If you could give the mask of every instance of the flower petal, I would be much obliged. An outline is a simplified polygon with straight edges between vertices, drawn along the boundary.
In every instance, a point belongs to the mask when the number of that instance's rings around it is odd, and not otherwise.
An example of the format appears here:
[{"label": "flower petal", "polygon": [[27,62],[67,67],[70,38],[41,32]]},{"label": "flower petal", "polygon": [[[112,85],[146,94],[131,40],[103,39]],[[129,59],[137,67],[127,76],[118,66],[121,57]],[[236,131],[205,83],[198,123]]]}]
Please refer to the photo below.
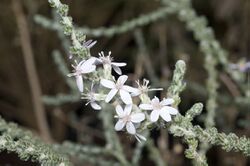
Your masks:
[{"label": "flower petal", "polygon": [[145,114],[141,113],[134,113],[136,114],[132,114],[131,117],[131,121],[134,123],[139,123],[145,119]]},{"label": "flower petal", "polygon": [[159,103],[164,106],[165,105],[169,105],[174,103],[174,100],[171,98],[169,98],[165,99],[165,98]]},{"label": "flower petal", "polygon": [[122,130],[125,125],[126,124],[122,121],[124,120],[119,119],[116,124],[115,126],[115,130],[118,131]]},{"label": "flower petal", "polygon": [[158,110],[153,110],[150,115],[150,119],[152,122],[156,122],[159,118],[160,111]]},{"label": "flower petal", "polygon": [[118,91],[117,89],[112,89],[107,95],[105,101],[106,103],[107,101],[107,103],[111,101],[114,96],[115,96]]},{"label": "flower petal", "polygon": [[95,62],[97,58],[93,57],[91,57],[91,58],[87,60],[83,63],[80,65],[80,69],[81,69],[83,73],[88,73],[94,71],[96,67],[97,66],[93,65]]},{"label": "flower petal", "polygon": [[117,81],[118,84],[122,85],[127,81],[128,77],[127,75],[123,75],[119,77]]},{"label": "flower petal", "polygon": [[99,105],[95,102],[90,102],[91,107],[96,110],[101,110],[101,106]]},{"label": "flower petal", "polygon": [[140,104],[139,107],[140,108],[144,110],[152,110],[153,108],[154,107],[150,104]]},{"label": "flower petal", "polygon": [[136,132],[136,130],[134,124],[131,122],[127,122],[126,126],[126,130],[129,131],[127,132],[134,135]]},{"label": "flower petal", "polygon": [[136,89],[136,91],[131,93],[131,96],[134,97],[135,96],[139,96],[141,93],[142,95],[142,91],[138,89]]},{"label": "flower petal", "polygon": [[95,65],[91,65],[87,66],[83,69],[82,69],[81,73],[90,73],[94,71],[95,71],[96,67]]},{"label": "flower petal", "polygon": [[129,92],[136,93],[138,92],[138,89],[136,88],[130,87],[132,86],[123,85],[122,89],[123,89]]},{"label": "flower petal", "polygon": [[120,67],[126,66],[126,63],[122,63],[112,62],[111,64],[115,66]]},{"label": "flower petal", "polygon": [[81,75],[77,75],[76,78],[76,83],[78,88],[80,92],[83,92],[84,87],[83,82],[83,80]]},{"label": "flower petal", "polygon": [[140,140],[146,141],[146,138],[143,136],[137,133],[136,132],[135,137],[139,143],[140,142],[142,141]]},{"label": "flower petal", "polygon": [[94,65],[99,65],[103,63],[103,61],[99,58],[98,57],[94,63]]},{"label": "flower petal", "polygon": [[178,110],[172,107],[168,106],[164,106],[162,109],[166,110],[169,114],[174,115],[176,115],[178,112]]},{"label": "flower petal", "polygon": [[122,118],[124,116],[124,112],[121,106],[119,105],[117,105],[116,108],[116,112],[119,118]]},{"label": "flower petal", "polygon": [[153,103],[159,103],[159,98],[155,96],[154,97],[151,101]]},{"label": "flower petal", "polygon": [[126,115],[130,115],[130,114],[132,110],[132,104],[128,104],[130,105],[126,105],[124,109],[124,114]]},{"label": "flower petal", "polygon": [[92,57],[90,58],[84,62],[81,66],[81,67],[93,65],[97,59],[96,57]]},{"label": "flower petal", "polygon": [[[77,66],[77,68],[80,68],[84,62],[85,62],[87,61],[83,60],[79,62]],[[73,65],[72,64],[72,66],[73,66]]]},{"label": "flower petal", "polygon": [[120,92],[121,99],[124,103],[128,105],[131,104],[132,104],[132,98],[128,92],[124,90],[120,89],[119,93]]},{"label": "flower petal", "polygon": [[167,109],[162,108],[160,111],[160,116],[167,122],[171,121],[171,117],[168,111],[165,110]]},{"label": "flower petal", "polygon": [[[89,49],[93,47],[97,42],[98,41],[89,40],[85,42],[84,41],[83,46]],[[92,41],[93,41],[93,42],[92,43]]]},{"label": "flower petal", "polygon": [[102,79],[100,82],[102,86],[106,87],[107,88],[113,89],[115,87],[115,83],[111,81],[106,79]]},{"label": "flower petal", "polygon": [[121,69],[117,66],[113,65],[111,65],[115,72],[119,75],[123,74],[122,73]]}]

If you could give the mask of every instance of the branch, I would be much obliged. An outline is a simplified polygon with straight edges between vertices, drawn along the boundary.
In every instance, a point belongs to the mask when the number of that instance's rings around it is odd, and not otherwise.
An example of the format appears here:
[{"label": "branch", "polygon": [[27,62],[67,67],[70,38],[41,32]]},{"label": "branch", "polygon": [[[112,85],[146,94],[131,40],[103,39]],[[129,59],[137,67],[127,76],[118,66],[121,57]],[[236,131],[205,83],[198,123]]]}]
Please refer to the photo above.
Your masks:
[{"label": "branch", "polygon": [[28,29],[27,21],[24,14],[20,1],[21,0],[12,0],[12,4],[13,10],[17,20],[17,24],[20,35],[22,49],[26,70],[26,71],[28,75],[28,80],[30,85],[31,91],[31,95],[34,105],[35,115],[37,120],[39,131],[41,132],[41,136],[44,137],[45,140],[50,141],[52,140],[49,130],[49,127],[46,118],[46,113],[41,98],[42,94],[38,76],[37,71],[35,66],[34,55],[32,49],[29,32]]},{"label": "branch", "polygon": [[8,123],[5,121],[0,117],[0,151],[2,151],[6,150],[9,152],[13,152],[17,154],[21,160],[22,160],[26,161],[30,159],[34,162],[38,162],[42,165],[52,165],[65,166],[69,166],[71,165],[69,161],[65,156],[61,155],[59,151],[55,151],[49,146],[51,145],[44,144],[40,139],[35,136],[31,134],[32,133],[23,129],[22,129],[15,124],[13,123]]},{"label": "branch", "polygon": [[[138,27],[144,26],[151,23],[163,18],[170,13],[171,13],[171,9],[167,7],[162,7],[154,11],[147,14],[144,14],[138,17],[128,21],[125,21],[119,25],[114,25],[110,27],[104,27],[94,28],[96,29],[85,27],[81,27],[77,28],[77,30],[84,34],[91,36],[98,37],[104,36],[107,37],[112,37],[115,35],[125,33],[129,31],[133,30]],[[40,15],[36,15],[35,20],[38,23],[47,28],[58,31],[61,29],[60,25],[56,22]]]}]

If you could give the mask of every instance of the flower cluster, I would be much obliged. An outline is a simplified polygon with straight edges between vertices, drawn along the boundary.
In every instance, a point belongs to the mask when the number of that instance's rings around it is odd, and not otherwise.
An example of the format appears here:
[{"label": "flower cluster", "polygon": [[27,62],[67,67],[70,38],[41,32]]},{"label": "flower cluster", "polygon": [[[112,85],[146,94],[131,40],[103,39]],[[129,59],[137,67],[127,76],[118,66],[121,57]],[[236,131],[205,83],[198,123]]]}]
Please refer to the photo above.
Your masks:
[{"label": "flower cluster", "polygon": [[229,67],[234,70],[237,70],[241,72],[245,72],[250,71],[250,61],[245,62],[247,61],[245,59],[241,59],[241,60],[238,61],[240,62],[233,64],[235,63],[230,64]]},{"label": "flower cluster", "polygon": [[[144,79],[142,84],[138,81],[136,82],[138,86],[137,88],[130,86],[125,84],[128,79],[128,75],[122,75],[121,67],[126,66],[126,63],[122,63],[114,62],[110,51],[106,57],[104,52],[100,52],[98,57],[91,56],[89,59],[78,62],[76,60],[76,65],[71,65],[74,69],[73,72],[68,75],[69,77],[74,76],[76,79],[76,83],[79,90],[83,95],[82,99],[86,99],[87,101],[86,105],[90,104],[94,110],[100,110],[103,108],[97,103],[103,100],[107,103],[109,103],[112,101],[116,101],[116,107],[115,109],[116,113],[115,118],[118,119],[115,125],[115,130],[120,131],[126,129],[127,133],[135,136],[138,141],[147,139],[138,133],[141,124],[145,121],[150,121],[150,123],[154,123],[158,121],[160,116],[165,122],[171,122],[171,115],[176,115],[178,112],[178,110],[170,105],[174,104],[174,100],[170,98],[165,98],[161,101],[156,95],[151,101],[143,101],[142,97],[139,106],[133,102],[133,98],[139,96],[145,95],[148,96],[148,92],[153,91],[164,90],[161,88],[155,88],[151,89],[149,85],[149,80]],[[116,79],[111,75],[110,76],[100,75],[100,82],[97,82],[94,86],[93,82],[89,91],[85,88],[87,92],[84,92],[84,86],[83,75],[96,71],[96,69],[99,65],[103,65],[103,70],[109,70],[110,72],[106,72],[111,74],[111,69],[112,69],[120,76]],[[89,49],[97,42],[88,41],[83,43],[83,46]],[[146,116],[148,115],[147,111],[151,111],[150,116]],[[96,93],[96,89],[100,90]],[[110,90],[105,93],[108,88]],[[99,87],[95,89],[95,86]]]}]

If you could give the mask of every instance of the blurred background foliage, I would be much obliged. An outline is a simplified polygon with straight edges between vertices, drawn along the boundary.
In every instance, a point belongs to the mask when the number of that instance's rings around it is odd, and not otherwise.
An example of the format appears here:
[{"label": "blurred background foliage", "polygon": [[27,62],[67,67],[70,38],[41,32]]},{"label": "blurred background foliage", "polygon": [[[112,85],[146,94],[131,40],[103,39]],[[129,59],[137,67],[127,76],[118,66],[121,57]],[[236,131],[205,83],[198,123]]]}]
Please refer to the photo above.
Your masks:
[{"label": "blurred background foliage", "polygon": [[[141,66],[140,53],[136,39],[136,31],[142,32],[145,42],[147,56],[155,71],[155,77],[169,82],[176,60],[181,59],[186,60],[188,68],[185,80],[188,84],[188,88],[182,93],[182,101],[180,105],[180,110],[186,110],[196,102],[206,102],[207,96],[205,85],[207,74],[203,67],[204,57],[200,51],[192,33],[186,30],[184,24],[172,14],[150,24],[122,34],[115,35],[111,38],[105,37],[92,38],[98,42],[91,50],[92,55],[97,56],[99,51],[112,51],[112,55],[118,61],[129,63],[124,72],[135,79],[142,75],[149,78],[146,71]],[[37,120],[35,116],[28,79],[23,58],[16,18],[13,12],[11,0],[1,0],[0,5],[0,106],[0,114],[8,121],[13,121],[35,132],[37,131]],[[229,53],[229,60],[235,64],[240,58],[250,59],[250,35],[249,31],[250,23],[250,0],[208,0],[204,1],[193,0],[192,4],[199,15],[203,15],[208,19],[208,23],[214,30],[216,38]],[[30,35],[33,53],[43,95],[53,96],[59,94],[70,94],[72,91],[65,81],[65,77],[60,73],[52,55],[53,49],[59,49],[70,70],[70,65],[67,61],[69,55],[64,49],[56,32],[44,28],[34,21],[34,16],[38,14],[53,19],[53,12],[46,1],[22,0],[22,7],[28,23],[28,31]],[[102,126],[97,116],[97,112],[85,107],[83,101],[77,100],[58,105],[51,105],[45,104],[46,114],[53,141],[61,143],[64,139],[83,144],[91,144],[104,145]],[[132,0],[78,0],[70,1],[64,0],[70,7],[70,14],[74,19],[74,23],[80,26],[86,26],[90,28],[96,28],[101,26],[108,27],[121,24],[122,22],[156,10],[161,6],[160,1]],[[227,74],[220,72],[218,77],[220,82],[218,106],[216,114],[216,126],[219,131],[227,132],[232,131],[239,135],[250,136],[250,100],[243,105],[236,102],[231,88],[236,86],[236,94],[242,94],[236,84]],[[162,130],[153,130],[151,134],[160,150],[162,157],[171,165],[189,165],[183,154],[184,146],[180,140],[169,138],[169,152],[161,146],[165,144],[162,138],[168,134]],[[212,147],[208,153],[208,163],[212,165],[223,165],[242,166],[250,164],[250,160],[240,154],[232,152],[227,153],[216,147]],[[9,163],[16,165],[22,165],[15,155],[0,153],[0,164]],[[133,148],[130,139],[123,134],[119,134],[123,144],[127,145],[126,152],[128,156]],[[141,165],[153,165],[149,158],[142,156]],[[195,121],[202,126],[202,116]],[[147,156],[147,151],[142,154]]]}]

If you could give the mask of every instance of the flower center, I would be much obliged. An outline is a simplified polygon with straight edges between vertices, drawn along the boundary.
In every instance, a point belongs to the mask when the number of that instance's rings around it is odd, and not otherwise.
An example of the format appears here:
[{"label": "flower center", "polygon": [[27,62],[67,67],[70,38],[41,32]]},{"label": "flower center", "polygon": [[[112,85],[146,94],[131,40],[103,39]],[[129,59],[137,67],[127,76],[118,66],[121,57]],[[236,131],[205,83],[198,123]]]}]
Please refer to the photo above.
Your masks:
[{"label": "flower center", "polygon": [[103,64],[109,64],[110,65],[112,60],[110,59],[112,58],[106,57],[101,57],[101,59],[103,62]]},{"label": "flower center", "polygon": [[126,123],[130,121],[131,121],[131,119],[130,115],[127,115],[122,118],[122,119],[124,123]]},{"label": "flower center", "polygon": [[246,66],[244,63],[240,63],[239,66],[239,67],[242,71]]},{"label": "flower center", "polygon": [[117,84],[116,82],[116,89],[118,90],[122,89],[123,85],[124,84],[122,84],[118,82]]},{"label": "flower center", "polygon": [[162,107],[162,105],[158,102],[154,102],[153,104],[152,102],[153,109],[156,110],[160,110]]},{"label": "flower center", "polygon": [[94,101],[95,99],[94,93],[92,92],[90,92],[89,95],[89,99]]},{"label": "flower center", "polygon": [[140,91],[145,94],[149,91],[148,90],[147,86],[142,86],[140,90],[142,90]]},{"label": "flower center", "polygon": [[81,75],[82,74],[81,69],[77,68],[74,70],[74,73],[77,75]]}]

